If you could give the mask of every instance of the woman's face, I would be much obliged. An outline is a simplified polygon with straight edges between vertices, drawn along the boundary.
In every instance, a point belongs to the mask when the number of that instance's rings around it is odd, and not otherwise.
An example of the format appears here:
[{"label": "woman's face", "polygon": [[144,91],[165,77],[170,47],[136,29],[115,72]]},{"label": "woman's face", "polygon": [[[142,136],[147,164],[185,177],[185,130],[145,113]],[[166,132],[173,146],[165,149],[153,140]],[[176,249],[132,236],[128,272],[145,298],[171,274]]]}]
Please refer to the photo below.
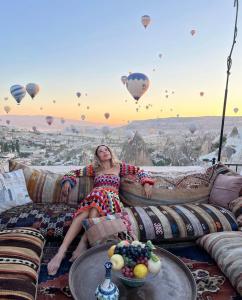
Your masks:
[{"label": "woman's face", "polygon": [[105,146],[100,146],[97,151],[97,155],[101,162],[102,161],[106,161],[111,159],[111,154],[107,147]]}]

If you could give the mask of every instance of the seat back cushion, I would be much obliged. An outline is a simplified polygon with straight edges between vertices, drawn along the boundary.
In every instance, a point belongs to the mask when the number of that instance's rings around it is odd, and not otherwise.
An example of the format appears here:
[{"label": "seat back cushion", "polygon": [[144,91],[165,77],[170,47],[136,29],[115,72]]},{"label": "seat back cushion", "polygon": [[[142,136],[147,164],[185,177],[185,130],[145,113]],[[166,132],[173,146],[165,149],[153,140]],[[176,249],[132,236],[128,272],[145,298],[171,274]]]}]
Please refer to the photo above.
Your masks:
[{"label": "seat back cushion", "polygon": [[160,206],[134,207],[126,207],[124,211],[128,212],[130,221],[132,225],[132,230],[139,240],[144,241],[150,240],[155,243],[159,243],[166,240],[169,241],[178,241],[194,239],[209,233],[214,232],[229,231],[238,230],[238,226],[235,218],[232,212],[221,207],[207,204],[182,204],[184,205]]},{"label": "seat back cushion", "polygon": [[[15,170],[22,169],[25,177],[26,184],[30,197],[34,203],[59,203],[63,200],[61,197],[61,187],[60,183],[62,178],[64,174],[59,174],[51,172],[47,170],[39,170],[35,169],[30,166],[25,165],[14,160],[9,160],[9,168],[11,171]],[[68,203],[70,205],[75,205],[79,203],[86,195],[91,190],[93,183],[92,178],[87,176],[80,177],[72,191],[69,195],[65,200],[65,203]]]},{"label": "seat back cushion", "polygon": [[39,271],[44,244],[44,239],[37,229],[27,228],[22,227],[22,228],[0,231],[0,299],[16,299],[31,300],[36,299],[37,288]]},{"label": "seat back cushion", "polygon": [[152,190],[151,200],[146,198],[143,187],[136,181],[134,176],[126,176],[121,179],[120,193],[120,197],[123,203],[127,206],[137,206],[160,205],[167,205],[191,203],[208,203],[209,196],[214,182],[218,174],[234,174],[232,171],[222,164],[217,164],[205,170],[207,172],[193,174],[176,176],[176,177],[159,176],[154,172],[150,173],[156,182]]}]

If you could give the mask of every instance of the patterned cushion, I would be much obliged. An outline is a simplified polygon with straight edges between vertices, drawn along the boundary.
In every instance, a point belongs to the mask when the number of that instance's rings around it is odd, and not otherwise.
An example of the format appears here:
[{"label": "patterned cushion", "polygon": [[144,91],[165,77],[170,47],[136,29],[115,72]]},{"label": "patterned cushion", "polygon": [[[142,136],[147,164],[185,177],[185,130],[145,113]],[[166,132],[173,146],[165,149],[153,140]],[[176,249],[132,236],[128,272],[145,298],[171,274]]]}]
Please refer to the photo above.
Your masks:
[{"label": "patterned cushion", "polygon": [[[61,203],[61,187],[60,183],[62,178],[64,174],[58,174],[45,170],[37,170],[29,166],[19,163],[14,160],[9,160],[9,167],[10,171],[22,169],[24,173],[26,184],[30,197],[34,203]],[[91,177],[84,176],[79,178],[76,186],[72,190],[66,202],[71,205],[75,205],[84,198],[86,194],[90,191],[93,183]]]},{"label": "patterned cushion", "polygon": [[142,241],[151,240],[156,243],[158,243],[164,240],[184,240],[196,238],[212,232],[237,230],[238,228],[235,218],[231,212],[221,207],[207,204],[186,204],[182,205],[162,206],[134,207],[125,208],[129,215],[130,220],[132,224],[135,235]]},{"label": "patterned cushion", "polygon": [[230,202],[229,207],[230,209],[233,213],[237,219],[238,224],[241,228],[242,224],[242,197],[238,197],[238,198]]},{"label": "patterned cushion", "polygon": [[38,229],[45,238],[49,240],[52,239],[63,239],[70,226],[72,222],[74,211],[77,209],[65,204],[50,204],[32,203],[27,205],[16,207],[9,210],[0,215],[0,230],[9,229],[17,227],[32,227]]},{"label": "patterned cushion", "polygon": [[10,230],[0,231],[0,299],[6,299],[31,300],[36,299],[36,295],[39,270],[44,244],[44,238],[37,230],[29,228],[19,228]]},{"label": "patterned cushion", "polygon": [[88,240],[91,246],[93,246],[104,242],[110,239],[125,239],[127,238],[132,240],[136,239],[132,231],[132,226],[129,219],[127,212],[121,212],[123,213],[118,213],[97,218],[86,219],[83,221],[83,225],[86,231]]},{"label": "patterned cushion", "polygon": [[241,248],[242,242],[242,232],[225,232],[221,233],[212,233],[204,236],[196,241],[202,247],[210,254],[222,271],[228,278],[233,286],[237,289],[238,293],[242,296],[242,246]]},{"label": "patterned cushion", "polygon": [[22,205],[31,202],[26,186],[24,175],[22,170],[17,170],[17,171],[2,173],[4,174],[0,174],[0,213],[4,212],[12,207]]},{"label": "patterned cushion", "polygon": [[217,164],[207,169],[205,173],[200,173],[183,176],[174,177],[156,176],[154,172],[151,177],[155,178],[156,183],[152,190],[152,194],[151,199],[147,199],[144,194],[143,187],[138,184],[131,176],[122,179],[120,189],[120,197],[123,203],[129,206],[137,206],[160,205],[168,205],[190,203],[208,203],[209,195],[215,180],[218,174],[234,175],[235,173],[222,164]]}]

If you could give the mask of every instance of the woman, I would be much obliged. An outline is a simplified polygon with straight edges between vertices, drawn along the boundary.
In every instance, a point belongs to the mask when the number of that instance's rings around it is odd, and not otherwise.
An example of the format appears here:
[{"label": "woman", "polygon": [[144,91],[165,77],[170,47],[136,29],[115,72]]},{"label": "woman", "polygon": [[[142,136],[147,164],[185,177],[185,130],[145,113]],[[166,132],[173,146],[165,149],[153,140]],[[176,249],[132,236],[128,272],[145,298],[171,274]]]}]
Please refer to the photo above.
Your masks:
[{"label": "woman", "polygon": [[[81,203],[74,215],[73,221],[56,255],[52,258],[47,267],[49,275],[55,275],[58,270],[61,263],[69,246],[73,240],[79,233],[82,227],[82,221],[87,218],[91,218],[121,212],[123,207],[122,203],[119,198],[120,177],[130,174],[133,175],[137,175],[139,181],[144,187],[144,191],[147,198],[151,198],[151,192],[154,181],[147,172],[144,171],[135,166],[129,165],[123,162],[122,163],[118,161],[109,147],[105,145],[100,145],[95,149],[94,160],[94,164],[79,170],[71,171],[64,176],[61,182],[62,188],[62,196],[67,197],[71,189],[76,183],[76,178],[85,175],[94,177],[94,185],[92,190]],[[72,261],[77,258],[87,247],[87,239],[85,233],[69,261]]]}]

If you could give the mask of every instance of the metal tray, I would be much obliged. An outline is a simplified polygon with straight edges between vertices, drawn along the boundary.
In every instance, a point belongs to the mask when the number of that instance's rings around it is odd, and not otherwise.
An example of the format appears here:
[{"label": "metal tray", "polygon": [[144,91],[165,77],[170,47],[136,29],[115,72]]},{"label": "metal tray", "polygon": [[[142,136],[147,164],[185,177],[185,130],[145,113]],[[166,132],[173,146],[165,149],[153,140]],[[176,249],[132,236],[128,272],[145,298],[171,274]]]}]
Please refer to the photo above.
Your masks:
[{"label": "metal tray", "polygon": [[[112,272],[112,281],[118,286],[120,293],[120,300],[178,300],[196,300],[196,296],[197,294],[195,281],[190,271],[184,263],[177,257],[166,250],[158,247],[154,252],[162,259],[162,268],[159,274],[151,281],[146,282],[143,286],[135,288],[128,287],[123,284],[120,279],[115,276],[114,272]],[[103,282],[105,275],[104,263],[108,260],[107,251],[113,243],[109,243],[91,248],[82,255],[72,264],[69,275],[69,283],[71,292],[75,300],[95,300],[95,290],[99,283]]]}]

